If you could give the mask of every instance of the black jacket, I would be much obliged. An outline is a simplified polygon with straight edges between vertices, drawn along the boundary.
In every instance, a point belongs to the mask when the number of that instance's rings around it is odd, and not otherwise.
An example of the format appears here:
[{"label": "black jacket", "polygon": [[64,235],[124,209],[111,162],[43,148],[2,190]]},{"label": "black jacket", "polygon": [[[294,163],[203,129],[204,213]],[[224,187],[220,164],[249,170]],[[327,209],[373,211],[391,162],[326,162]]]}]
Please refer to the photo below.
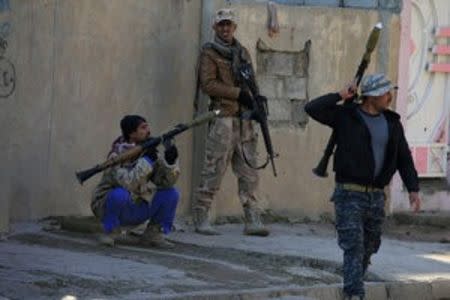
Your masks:
[{"label": "black jacket", "polygon": [[379,175],[374,178],[374,162],[371,144],[371,138],[369,130],[357,110],[358,104],[340,105],[336,103],[342,99],[338,93],[325,95],[313,100],[306,104],[305,110],[312,118],[321,123],[330,126],[335,130],[337,137],[337,145],[334,156],[334,162],[335,180],[339,183],[354,183],[364,185],[372,185],[376,187],[382,188],[390,182],[396,170],[399,170],[401,177],[409,192],[414,192],[419,190],[419,184],[417,175],[407,141],[404,135],[404,131],[398,114],[390,110],[386,110],[384,114],[387,121],[389,134],[384,163]]}]

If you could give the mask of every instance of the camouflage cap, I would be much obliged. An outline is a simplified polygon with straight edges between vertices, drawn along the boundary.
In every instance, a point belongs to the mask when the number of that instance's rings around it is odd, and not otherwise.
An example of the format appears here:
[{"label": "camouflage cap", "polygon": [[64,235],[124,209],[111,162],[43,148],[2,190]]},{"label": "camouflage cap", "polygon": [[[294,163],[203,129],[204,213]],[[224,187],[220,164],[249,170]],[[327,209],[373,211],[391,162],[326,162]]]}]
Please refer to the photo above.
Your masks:
[{"label": "camouflage cap", "polygon": [[365,76],[361,85],[361,96],[379,96],[383,95],[393,89],[397,89],[385,75],[381,73],[372,74]]},{"label": "camouflage cap", "polygon": [[232,21],[234,24],[236,21],[236,17],[233,10],[231,9],[223,8],[218,10],[217,10],[214,17],[214,23],[216,24],[222,21],[227,20]]}]

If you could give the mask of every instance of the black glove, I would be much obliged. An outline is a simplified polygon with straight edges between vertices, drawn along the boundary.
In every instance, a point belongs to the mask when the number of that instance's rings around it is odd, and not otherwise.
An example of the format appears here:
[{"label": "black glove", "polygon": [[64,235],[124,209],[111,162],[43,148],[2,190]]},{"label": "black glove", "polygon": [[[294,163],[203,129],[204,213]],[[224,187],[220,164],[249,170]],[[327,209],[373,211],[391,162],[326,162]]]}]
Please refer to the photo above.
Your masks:
[{"label": "black glove", "polygon": [[158,156],[158,149],[155,147],[151,147],[146,150],[144,155],[149,157],[152,161],[153,162],[155,162],[157,160]]},{"label": "black glove", "polygon": [[250,94],[246,91],[242,89],[241,90],[238,97],[238,102],[242,105],[248,108],[249,109],[253,109],[252,98]]},{"label": "black glove", "polygon": [[262,95],[258,95],[256,98],[257,102],[262,103],[264,105],[266,104],[268,100],[267,97],[266,97]]},{"label": "black glove", "polygon": [[165,159],[168,164],[172,164],[175,163],[175,162],[178,157],[178,152],[177,148],[173,142],[172,139],[162,142],[165,148],[165,152],[164,153]]}]

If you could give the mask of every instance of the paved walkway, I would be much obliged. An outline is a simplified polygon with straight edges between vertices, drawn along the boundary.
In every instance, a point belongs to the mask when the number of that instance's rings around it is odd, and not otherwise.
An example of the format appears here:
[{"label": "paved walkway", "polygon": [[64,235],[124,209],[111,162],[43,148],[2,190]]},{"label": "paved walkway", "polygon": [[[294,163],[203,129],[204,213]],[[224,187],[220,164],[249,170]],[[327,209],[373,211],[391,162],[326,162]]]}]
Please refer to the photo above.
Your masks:
[{"label": "paved walkway", "polygon": [[[196,234],[189,230],[171,234],[170,238],[176,242],[176,248],[170,251],[164,251],[127,245],[110,248],[98,246],[93,235],[56,230],[50,232],[42,230],[38,224],[19,224],[7,240],[0,242],[0,299],[151,299],[317,299],[332,300],[341,298],[340,251],[337,247],[333,230],[309,225],[271,225],[272,233],[268,238],[242,236],[242,225],[226,225],[217,227],[224,235],[208,237]],[[368,299],[418,299],[446,299],[450,293],[450,244],[407,242],[385,239],[379,254],[374,257],[366,287]]]},{"label": "paved walkway", "polygon": [[[223,234],[219,236],[204,236],[192,233],[179,232],[172,235],[171,239],[184,243],[192,243],[198,245],[210,247],[221,247],[281,255],[285,255],[322,260],[339,264],[342,260],[342,251],[338,248],[335,234],[331,232],[312,232],[309,225],[271,225],[272,233],[268,238],[248,237],[241,234],[242,229],[240,225],[224,225],[219,227]],[[409,281],[413,280],[426,281],[441,279],[450,280],[450,244],[446,243],[407,242],[383,238],[379,253],[373,256],[370,271],[381,279],[388,281]]]}]

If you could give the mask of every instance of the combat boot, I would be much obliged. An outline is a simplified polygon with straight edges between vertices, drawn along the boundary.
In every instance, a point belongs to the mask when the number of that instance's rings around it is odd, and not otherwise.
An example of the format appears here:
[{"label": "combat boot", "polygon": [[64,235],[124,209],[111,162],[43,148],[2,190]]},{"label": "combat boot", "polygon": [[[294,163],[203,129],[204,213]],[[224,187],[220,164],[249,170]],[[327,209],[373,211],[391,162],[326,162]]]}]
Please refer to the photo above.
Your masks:
[{"label": "combat boot", "polygon": [[170,249],[174,248],[174,244],[166,240],[163,235],[160,229],[160,225],[159,224],[149,223],[146,228],[141,237],[140,242],[143,245],[148,247],[152,247],[166,249]]},{"label": "combat boot", "polygon": [[119,238],[121,234],[121,231],[118,227],[111,232],[109,233],[102,233],[97,236],[97,240],[99,243],[99,244],[103,246],[114,247],[117,239]]},{"label": "combat boot", "polygon": [[370,255],[365,254],[363,258],[363,275],[364,277],[367,273],[368,266],[371,264]]},{"label": "combat boot", "polygon": [[195,212],[194,222],[195,224],[195,232],[200,234],[207,235],[220,235],[221,233],[214,229],[211,225],[209,221],[209,219],[208,210],[204,209],[196,209]]},{"label": "combat boot", "polygon": [[270,234],[269,230],[265,227],[261,220],[261,216],[258,210],[254,208],[248,206],[244,206],[244,213],[245,221],[244,234],[247,235],[266,237]]},{"label": "combat boot", "polygon": [[97,238],[98,243],[103,246],[114,247],[115,245],[115,237],[110,234],[99,234]]}]

